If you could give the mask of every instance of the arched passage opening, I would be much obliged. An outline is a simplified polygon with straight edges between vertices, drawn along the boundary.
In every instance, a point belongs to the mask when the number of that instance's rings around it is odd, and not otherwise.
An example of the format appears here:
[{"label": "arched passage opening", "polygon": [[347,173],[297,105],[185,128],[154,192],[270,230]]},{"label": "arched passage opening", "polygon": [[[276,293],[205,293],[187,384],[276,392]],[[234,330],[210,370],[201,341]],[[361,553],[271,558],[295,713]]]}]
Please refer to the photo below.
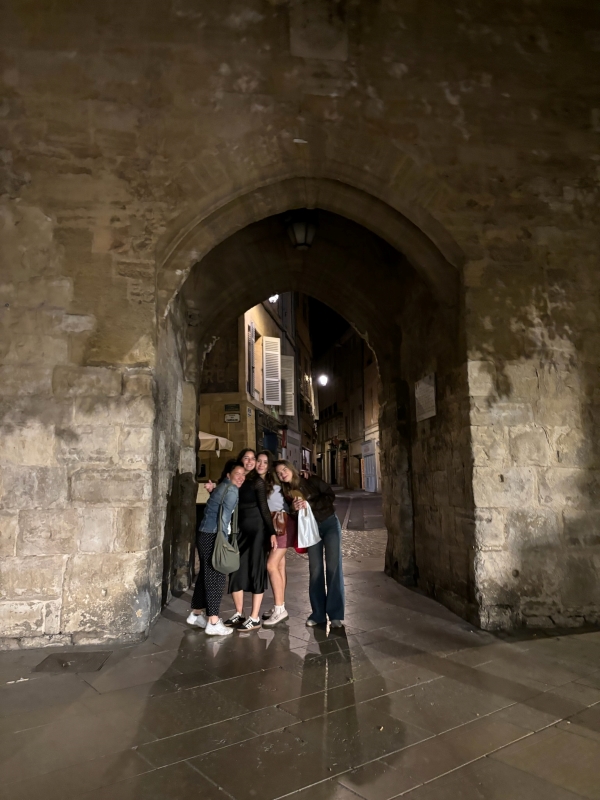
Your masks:
[{"label": "arched passage opening", "polygon": [[[204,357],[239,315],[275,292],[299,291],[317,298],[346,318],[374,351],[381,377],[380,412],[383,507],[388,536],[384,570],[404,585],[417,585],[464,616],[475,617],[475,593],[472,577],[473,511],[467,389],[464,344],[457,301],[458,273],[428,237],[389,206],[356,190],[329,182],[288,180],[238,200],[201,222],[188,226],[168,252],[158,282],[161,325],[157,374],[159,390],[157,497],[156,518],[164,526],[164,497],[175,471],[191,486],[180,495],[193,498],[192,476],[195,471],[200,379]],[[318,210],[319,231],[311,250],[302,253],[291,248],[281,217],[287,210],[309,206]],[[168,580],[174,588],[185,588],[193,515],[182,510],[179,519],[180,540],[164,540],[170,546]],[[418,421],[414,386],[426,376],[434,376],[436,391],[435,415]]]}]

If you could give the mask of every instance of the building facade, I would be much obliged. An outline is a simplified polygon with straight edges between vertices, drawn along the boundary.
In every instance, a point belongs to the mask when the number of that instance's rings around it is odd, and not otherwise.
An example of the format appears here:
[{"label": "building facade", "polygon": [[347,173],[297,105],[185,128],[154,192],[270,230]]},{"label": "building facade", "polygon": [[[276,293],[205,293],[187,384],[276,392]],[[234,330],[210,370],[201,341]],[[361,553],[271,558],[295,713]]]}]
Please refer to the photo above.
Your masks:
[{"label": "building facade", "polygon": [[362,489],[372,492],[380,492],[381,484],[379,425],[379,377],[375,356],[364,340],[350,328],[324,355],[315,365],[315,372],[320,410],[317,428],[317,462],[319,474],[328,482],[349,489]]},{"label": "building facade", "polygon": [[298,467],[306,467],[307,453],[312,453],[314,421],[310,400],[312,390],[311,371],[311,352],[306,295],[288,292],[273,296],[246,311],[214,345],[206,354],[202,371],[199,411],[199,430],[229,439],[233,444],[232,450],[198,452],[197,473],[201,483],[207,478],[216,479],[227,461],[245,446],[272,452],[275,457],[288,459]]}]

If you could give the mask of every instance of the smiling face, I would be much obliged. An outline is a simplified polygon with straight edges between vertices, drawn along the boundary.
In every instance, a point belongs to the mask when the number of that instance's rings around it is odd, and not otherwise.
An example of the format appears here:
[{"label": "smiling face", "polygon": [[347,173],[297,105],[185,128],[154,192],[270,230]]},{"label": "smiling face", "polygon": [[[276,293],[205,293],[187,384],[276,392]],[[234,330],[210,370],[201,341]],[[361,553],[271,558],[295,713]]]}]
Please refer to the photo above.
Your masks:
[{"label": "smiling face", "polygon": [[244,482],[246,473],[245,469],[241,466],[237,466],[230,472],[228,476],[231,483],[239,489]]},{"label": "smiling face", "polygon": [[269,462],[268,457],[264,454],[262,454],[257,457],[256,462],[256,470],[258,474],[262,477],[268,472],[269,466]]},{"label": "smiling face", "polygon": [[276,472],[277,476],[282,483],[290,483],[293,477],[291,470],[287,467],[283,465],[278,465],[276,468]]},{"label": "smiling face", "polygon": [[243,455],[241,460],[247,473],[251,471],[255,468],[256,464],[256,457],[252,451],[248,451]]}]

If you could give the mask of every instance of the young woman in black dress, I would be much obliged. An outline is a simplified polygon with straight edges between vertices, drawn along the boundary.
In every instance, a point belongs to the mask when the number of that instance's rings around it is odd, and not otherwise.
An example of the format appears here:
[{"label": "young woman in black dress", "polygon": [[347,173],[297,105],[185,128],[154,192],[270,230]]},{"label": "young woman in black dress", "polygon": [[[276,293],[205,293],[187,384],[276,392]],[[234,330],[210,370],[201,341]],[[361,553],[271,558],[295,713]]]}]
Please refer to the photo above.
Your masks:
[{"label": "young woman in black dress", "polygon": [[[240,553],[240,568],[230,575],[229,588],[237,612],[224,624],[237,627],[240,632],[252,631],[261,628],[260,610],[264,592],[267,587],[267,555],[271,548],[276,547],[277,538],[267,500],[267,490],[264,480],[255,472],[256,460],[256,451],[246,448],[237,456],[246,469],[246,478],[239,491],[238,520],[238,545]],[[246,619],[244,615],[244,591],[252,593],[252,606],[250,616]]]}]

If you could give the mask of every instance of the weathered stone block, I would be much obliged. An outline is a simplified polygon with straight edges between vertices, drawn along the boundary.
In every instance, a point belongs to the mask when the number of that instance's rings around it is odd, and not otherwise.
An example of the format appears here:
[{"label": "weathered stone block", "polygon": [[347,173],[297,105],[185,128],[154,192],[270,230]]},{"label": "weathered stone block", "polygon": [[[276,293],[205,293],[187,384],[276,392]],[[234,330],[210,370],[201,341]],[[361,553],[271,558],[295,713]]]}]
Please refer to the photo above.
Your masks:
[{"label": "weathered stone block", "polygon": [[478,549],[502,549],[505,545],[505,511],[497,508],[477,508],[475,511],[475,544]]},{"label": "weathered stone block", "polygon": [[11,352],[6,359],[7,363],[13,361],[23,366],[38,365],[43,369],[49,364],[63,364],[68,363],[68,342],[66,337],[61,337],[44,335],[26,334],[13,335]]},{"label": "weathered stone block", "polygon": [[497,425],[475,426],[471,428],[471,433],[474,464],[480,466],[503,466],[508,460],[507,432],[504,427]]},{"label": "weathered stone block", "polygon": [[434,504],[439,507],[442,506],[447,506],[449,503],[449,498],[448,477],[445,470],[434,471],[432,476]]},{"label": "weathered stone block", "polygon": [[570,508],[565,508],[563,511],[564,533],[566,544],[571,546],[582,547],[596,546],[600,545],[600,511],[590,509],[582,510]]},{"label": "weathered stone block", "polygon": [[60,462],[73,465],[79,463],[104,463],[116,460],[119,429],[114,426],[88,426],[75,426],[57,429],[58,452],[57,457]]},{"label": "weathered stone block", "polygon": [[18,528],[18,513],[14,511],[0,511],[0,557],[15,556],[15,551]]},{"label": "weathered stone block", "polygon": [[78,511],[73,509],[47,511],[37,510],[22,510],[19,515],[19,534],[17,542],[17,555],[24,556],[59,554],[68,554],[76,551],[80,527],[80,517]]},{"label": "weathered stone block", "polygon": [[149,427],[133,427],[125,426],[122,430],[119,440],[118,451],[120,462],[125,465],[130,466],[145,465],[151,463],[153,456],[153,430]]},{"label": "weathered stone block", "polygon": [[51,599],[61,597],[64,570],[68,557],[60,555],[44,556],[18,557],[6,558],[0,561],[0,600],[18,600]]},{"label": "weathered stone block", "polygon": [[4,636],[15,637],[23,637],[42,636],[44,632],[44,625],[46,605],[43,601],[6,601],[0,603],[0,628]]},{"label": "weathered stone block", "polygon": [[124,383],[123,392],[125,395],[138,396],[152,396],[153,392],[153,374],[146,372],[126,371],[123,379]]},{"label": "weathered stone block", "polygon": [[469,394],[474,397],[476,396],[493,397],[496,395],[496,367],[491,361],[469,361],[467,365],[468,374]]},{"label": "weathered stone block", "polygon": [[506,539],[507,547],[517,552],[525,550],[538,550],[542,548],[560,548],[562,544],[562,521],[560,515],[547,508],[537,508],[535,509],[513,509],[507,512],[506,519]]},{"label": "weathered stone block", "polygon": [[600,471],[558,467],[540,470],[539,485],[539,502],[544,505],[553,506],[561,509],[565,506],[570,506],[576,508],[592,508],[597,507],[600,500]]},{"label": "weathered stone block", "polygon": [[182,447],[180,451],[179,466],[179,470],[181,474],[190,473],[193,475],[196,473],[196,450],[192,447]]},{"label": "weathered stone block", "polygon": [[597,468],[600,466],[600,454],[597,441],[595,437],[591,438],[581,429],[572,429],[558,436],[556,440],[556,456],[558,461],[562,466],[586,468],[586,467]]},{"label": "weathered stone block", "polygon": [[52,391],[52,370],[44,367],[24,367],[13,365],[0,366],[0,396],[24,396],[28,395],[49,396]]},{"label": "weathered stone block", "polygon": [[543,429],[534,427],[516,427],[509,430],[510,450],[512,461],[515,465],[530,465],[546,466],[551,462],[552,458],[551,446],[546,433]]},{"label": "weathered stone block", "polygon": [[535,363],[508,363],[503,366],[502,371],[507,383],[508,397],[515,399],[520,399],[530,401],[534,401],[539,397],[540,391],[540,382],[538,368]]},{"label": "weathered stone block", "polygon": [[69,333],[79,333],[93,331],[96,326],[96,317],[88,315],[65,314],[62,319],[60,328]]},{"label": "weathered stone block", "polygon": [[81,537],[79,543],[79,550],[83,553],[100,553],[112,551],[115,537],[115,510],[110,508],[87,507],[81,511],[82,523]]},{"label": "weathered stone block", "polygon": [[88,425],[97,426],[123,424],[138,426],[153,425],[155,416],[155,407],[153,398],[149,396],[122,396],[105,398],[93,397],[79,397],[74,400],[73,418],[76,425]]},{"label": "weathered stone block", "polygon": [[28,467],[3,467],[0,471],[0,505],[4,508],[12,508],[16,509],[37,507],[48,508],[66,503],[67,497],[67,474],[64,468]]},{"label": "weathered stone block", "polygon": [[577,550],[570,549],[566,557],[558,590],[563,608],[597,609],[600,604],[600,582],[597,578],[600,574],[600,550],[596,547]]},{"label": "weathered stone block", "polygon": [[535,482],[532,468],[512,468],[501,470],[489,468],[475,467],[473,473],[473,488],[475,505],[488,508],[508,508],[525,507],[533,505],[535,501]]},{"label": "weathered stone block", "polygon": [[117,469],[103,470],[91,470],[83,469],[76,472],[71,478],[71,499],[77,503],[104,504],[111,506],[119,506],[126,505],[139,506],[144,504],[150,497],[150,474],[147,472]]},{"label": "weathered stone block", "polygon": [[51,466],[56,463],[55,452],[55,442],[54,429],[52,425],[46,425],[36,419],[28,421],[26,425],[8,428],[0,438],[0,461],[21,466]]},{"label": "weathered stone block", "polygon": [[61,397],[88,396],[109,397],[121,394],[122,384],[121,370],[101,367],[89,367],[59,366],[54,369],[52,383],[54,394]]},{"label": "weathered stone block", "polygon": [[70,560],[65,577],[62,614],[62,632],[67,633],[96,631],[109,633],[114,636],[146,631],[150,622],[151,592],[148,582],[147,570],[148,566],[146,554],[97,553],[76,555]]},{"label": "weathered stone block", "polygon": [[472,426],[477,426],[496,425],[506,427],[531,424],[534,419],[533,409],[530,404],[524,403],[496,402],[488,403],[484,401],[480,401],[476,399],[471,402],[471,410],[470,414]]},{"label": "weathered stone block", "polygon": [[150,546],[150,541],[149,512],[148,508],[122,508],[117,511],[116,536],[114,546],[114,550],[120,552],[136,552],[148,550]]}]

